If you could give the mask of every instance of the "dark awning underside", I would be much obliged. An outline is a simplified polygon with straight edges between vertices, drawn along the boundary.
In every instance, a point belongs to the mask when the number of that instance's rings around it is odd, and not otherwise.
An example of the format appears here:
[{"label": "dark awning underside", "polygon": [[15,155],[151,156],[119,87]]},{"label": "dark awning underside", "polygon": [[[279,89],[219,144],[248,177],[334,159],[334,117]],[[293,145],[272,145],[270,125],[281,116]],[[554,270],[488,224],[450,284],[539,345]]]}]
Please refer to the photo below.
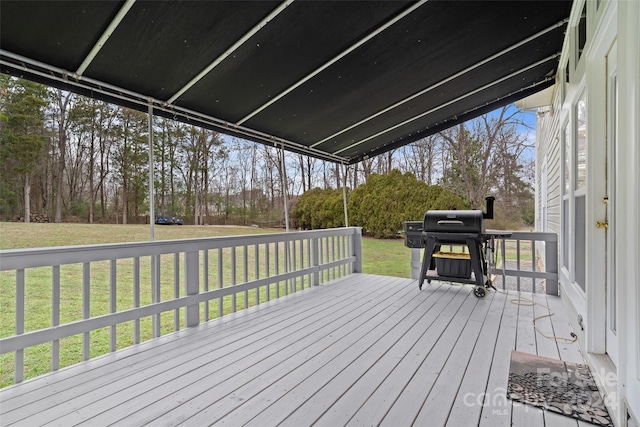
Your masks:
[{"label": "dark awning underside", "polygon": [[1,1],[0,6],[1,71],[144,111],[152,104],[156,114],[336,162],[353,163],[401,146],[529,95],[553,84],[571,5],[571,1],[284,1]]}]

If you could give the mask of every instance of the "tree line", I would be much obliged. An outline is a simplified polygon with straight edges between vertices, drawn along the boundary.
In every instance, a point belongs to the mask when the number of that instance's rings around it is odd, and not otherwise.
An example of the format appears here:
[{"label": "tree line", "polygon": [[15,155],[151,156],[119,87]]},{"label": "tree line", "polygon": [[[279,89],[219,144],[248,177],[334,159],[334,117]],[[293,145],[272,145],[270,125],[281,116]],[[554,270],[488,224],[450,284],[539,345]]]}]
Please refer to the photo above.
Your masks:
[{"label": "tree line", "polygon": [[[424,183],[442,187],[463,198],[471,208],[480,208],[487,193],[497,197],[496,209],[506,220],[525,223],[533,219],[532,161],[526,157],[532,146],[523,135],[520,117],[513,109],[504,108],[403,147],[349,166],[344,166],[242,140],[156,116],[152,122],[154,161],[154,196],[156,213],[172,213],[184,218],[186,224],[261,224],[278,227],[283,224],[285,198],[293,206],[299,195],[314,189],[339,189],[344,186],[352,192],[374,174],[383,175],[395,170],[410,173]],[[68,221],[126,223],[147,221],[149,213],[149,123],[148,114],[0,74],[0,220],[29,220],[34,212],[56,222]]]}]

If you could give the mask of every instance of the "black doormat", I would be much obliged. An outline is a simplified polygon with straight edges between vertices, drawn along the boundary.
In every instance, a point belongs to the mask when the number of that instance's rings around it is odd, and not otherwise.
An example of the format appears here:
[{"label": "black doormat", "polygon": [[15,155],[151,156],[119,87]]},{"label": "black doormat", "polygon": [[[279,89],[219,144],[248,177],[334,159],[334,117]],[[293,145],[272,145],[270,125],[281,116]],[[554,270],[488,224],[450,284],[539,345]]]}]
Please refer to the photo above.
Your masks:
[{"label": "black doormat", "polygon": [[518,401],[583,421],[602,426],[614,426],[605,406],[604,402],[587,365],[567,362],[533,355],[512,350],[508,388],[508,397],[513,400]]}]

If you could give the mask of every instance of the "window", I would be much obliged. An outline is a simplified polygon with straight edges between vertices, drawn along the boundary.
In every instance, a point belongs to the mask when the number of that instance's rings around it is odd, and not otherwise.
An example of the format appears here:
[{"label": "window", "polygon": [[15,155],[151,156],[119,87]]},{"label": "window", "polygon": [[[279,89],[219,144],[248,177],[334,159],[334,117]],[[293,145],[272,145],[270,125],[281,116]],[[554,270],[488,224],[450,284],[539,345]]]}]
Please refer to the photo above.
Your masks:
[{"label": "window", "polygon": [[576,120],[577,124],[576,135],[577,136],[576,143],[576,190],[582,189],[586,186],[587,166],[587,112],[586,93],[583,93],[576,106]]},{"label": "window", "polygon": [[586,281],[586,198],[587,176],[587,99],[586,92],[583,92],[575,105],[572,137],[576,139],[573,144],[573,174],[569,176],[573,178],[575,192],[573,195],[573,227],[574,231],[573,252],[573,269],[575,282],[584,290]]},{"label": "window", "polygon": [[585,290],[586,278],[586,195],[575,196],[575,223],[574,260],[574,273],[575,281],[582,290]]},{"label": "window", "polygon": [[547,173],[548,175],[546,155],[542,165],[541,172],[540,182],[541,192],[541,209],[542,231],[546,232],[548,229],[548,181]]},{"label": "window", "polygon": [[570,246],[569,237],[569,200],[565,199],[562,203],[562,262],[562,266],[569,271],[569,250]]},{"label": "window", "polygon": [[563,143],[564,156],[563,169],[563,196],[568,196],[570,188],[570,180],[571,152],[571,135],[569,123],[568,122],[565,126],[564,138]]},{"label": "window", "polygon": [[562,245],[562,256],[561,261],[563,267],[569,270],[569,250],[570,246],[569,237],[569,208],[570,176],[571,154],[571,133],[569,123],[566,123],[564,130],[564,134],[561,141],[562,165],[562,185],[561,189],[562,193],[562,215],[561,219]]}]

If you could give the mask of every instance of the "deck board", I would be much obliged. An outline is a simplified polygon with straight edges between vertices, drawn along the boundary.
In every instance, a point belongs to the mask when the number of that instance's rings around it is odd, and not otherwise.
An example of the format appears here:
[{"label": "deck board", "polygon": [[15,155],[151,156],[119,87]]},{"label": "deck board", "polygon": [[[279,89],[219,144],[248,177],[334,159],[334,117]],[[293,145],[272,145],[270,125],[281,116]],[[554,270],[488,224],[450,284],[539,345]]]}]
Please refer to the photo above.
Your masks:
[{"label": "deck board", "polygon": [[[534,317],[534,310],[535,306],[530,305],[529,299],[524,299],[516,303],[518,307],[518,315],[516,347],[515,350],[522,352],[533,354],[537,354],[537,339],[536,332],[532,324]],[[544,425],[544,414],[542,409],[520,403],[514,401],[512,404],[512,418],[514,424],[524,427],[532,427]]]},{"label": "deck board", "polygon": [[[494,297],[489,311],[481,329],[468,365],[463,368],[465,371],[456,396],[450,408],[446,424],[450,426],[471,426],[479,424],[484,398],[483,394],[489,379],[491,364],[484,361],[492,360],[504,310],[505,299]],[[479,388],[483,391],[479,392]]]},{"label": "deck board", "polygon": [[[261,411],[256,423],[277,424],[286,420],[286,424],[298,424],[295,418],[300,416],[308,422],[315,419],[324,408],[349,387],[363,374],[363,369],[369,368],[382,353],[388,349],[391,341],[407,329],[407,323],[416,323],[426,294],[417,296],[415,292],[410,292],[411,299],[402,305],[402,310],[390,307],[365,323],[357,335],[340,340],[335,348],[324,354],[318,354],[306,364],[294,372],[281,383],[272,385],[278,390],[288,391],[279,397],[286,400],[287,405],[296,409],[292,417],[280,410],[277,405],[265,406],[270,398],[269,393],[263,394],[255,404]],[[231,425],[238,425],[247,420],[247,415],[239,412],[233,414],[230,418]],[[253,402],[248,403],[253,406]]]},{"label": "deck board", "polygon": [[437,377],[426,400],[425,400],[415,421],[416,425],[427,425],[431,423],[435,425],[444,425],[447,420],[451,404],[455,399],[467,368],[473,369],[473,361],[471,357],[490,307],[489,301],[493,301],[493,293],[483,301],[478,301],[457,340],[441,371],[437,375]]},{"label": "deck board", "polygon": [[[479,426],[488,427],[511,426],[512,406],[511,401],[506,398],[506,393],[508,378],[508,368],[510,361],[511,352],[515,347],[518,318],[518,307],[509,303],[507,295],[500,294],[495,296],[505,298],[504,308],[493,354],[489,361],[490,369],[488,381],[485,389],[478,387],[476,392],[479,396],[474,404],[482,402]],[[452,427],[456,424],[449,423]]]},{"label": "deck board", "polygon": [[[122,378],[126,378],[137,372],[156,365],[163,360],[171,361],[170,365],[174,366],[173,359],[187,353],[190,359],[195,358],[198,349],[211,350],[206,348],[214,339],[220,348],[229,337],[240,346],[244,345],[242,340],[256,331],[248,326],[248,322],[259,324],[265,328],[271,327],[276,328],[280,323],[296,320],[296,315],[303,317],[307,316],[308,310],[314,307],[331,307],[332,301],[317,302],[311,295],[299,294],[288,298],[297,298],[295,307],[288,308],[280,302],[272,308],[255,313],[250,317],[245,313],[228,316],[220,320],[215,320],[193,329],[188,329],[131,347],[119,351],[55,373],[56,381],[50,383],[48,374],[20,385],[20,393],[3,396],[2,407],[4,413],[10,411],[16,406],[20,406],[22,400],[33,402],[52,396],[57,396],[60,401],[61,394],[68,390],[73,394],[86,392]],[[339,299],[355,293],[346,289],[336,288],[335,296]],[[116,370],[112,367],[111,363],[118,363],[125,360],[128,362]],[[213,326],[216,330],[215,336],[209,332]],[[83,381],[89,382],[84,389]],[[47,402],[41,402],[45,407]]]},{"label": "deck board", "polygon": [[[383,378],[387,375],[394,361],[402,360],[407,357],[406,353],[398,353],[398,350],[406,352],[408,342],[404,338],[409,334],[412,340],[415,336],[416,330],[424,330],[425,325],[432,321],[432,316],[426,317],[431,303],[417,305],[410,315],[402,319],[381,339],[351,362],[353,368],[341,372],[339,376],[334,377],[328,385],[300,408],[290,417],[286,419],[286,425],[298,425],[306,419],[315,420],[324,415],[328,408],[327,402],[343,402],[347,404],[356,404],[368,395],[372,384],[375,380],[371,374],[367,375],[371,369],[381,367],[382,371],[373,372],[373,375]],[[347,418],[350,411],[342,405],[334,405],[333,416],[337,415]],[[319,422],[320,425],[337,425],[330,417]],[[345,423],[348,419],[341,423]]]},{"label": "deck board", "polygon": [[[404,425],[412,425],[424,402],[424,393],[429,395],[438,376],[447,360],[451,357],[451,353],[461,334],[463,329],[475,307],[478,306],[478,301],[470,294],[470,287],[458,294],[465,297],[454,315],[440,315],[441,318],[449,319],[443,332],[425,357],[418,353],[414,357],[422,359],[418,368],[400,395],[382,421],[383,425],[393,426]],[[481,305],[485,305],[486,301],[481,301]]]},{"label": "deck board", "polygon": [[[0,425],[124,425],[175,425],[336,426],[340,425],[519,426],[584,427],[579,422],[505,399],[511,349],[582,363],[577,344],[545,339],[530,325],[533,318],[547,312],[543,306],[511,303],[519,294],[490,291],[484,300],[473,297],[472,287],[433,282],[419,291],[415,280],[356,274],[150,341],[0,390]],[[522,294],[552,308],[557,315],[536,321],[545,333],[569,336],[570,328],[558,297]]]}]

